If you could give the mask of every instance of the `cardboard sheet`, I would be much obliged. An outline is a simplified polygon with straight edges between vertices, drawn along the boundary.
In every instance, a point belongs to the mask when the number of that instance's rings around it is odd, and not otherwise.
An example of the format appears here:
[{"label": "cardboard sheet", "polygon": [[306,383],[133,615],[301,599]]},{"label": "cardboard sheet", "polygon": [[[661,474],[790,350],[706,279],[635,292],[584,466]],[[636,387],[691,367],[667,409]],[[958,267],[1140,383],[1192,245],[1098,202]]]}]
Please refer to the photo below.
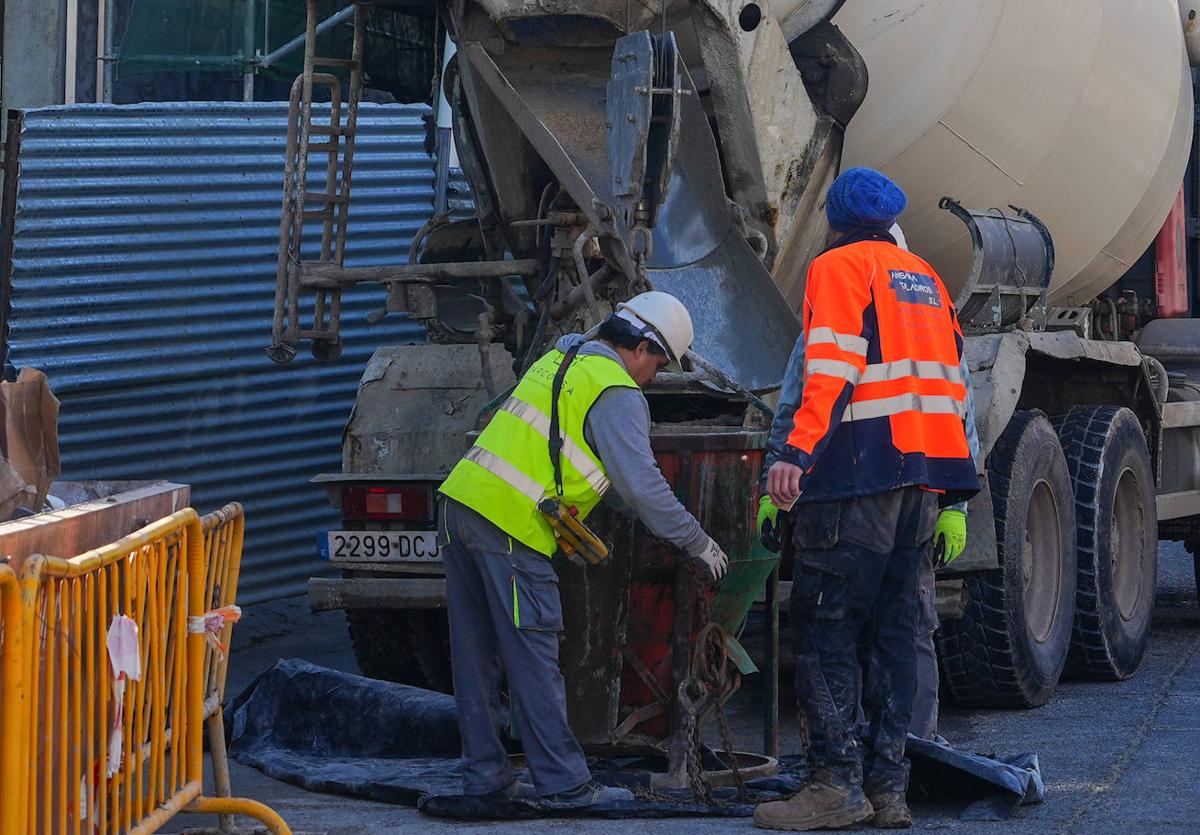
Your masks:
[{"label": "cardboard sheet", "polygon": [[0,382],[0,410],[3,414],[4,432],[0,442],[0,521],[9,519],[19,507],[35,512],[41,511],[51,484],[60,472],[57,422],[60,404],[52,392],[45,374],[33,368],[23,368],[15,382]]}]

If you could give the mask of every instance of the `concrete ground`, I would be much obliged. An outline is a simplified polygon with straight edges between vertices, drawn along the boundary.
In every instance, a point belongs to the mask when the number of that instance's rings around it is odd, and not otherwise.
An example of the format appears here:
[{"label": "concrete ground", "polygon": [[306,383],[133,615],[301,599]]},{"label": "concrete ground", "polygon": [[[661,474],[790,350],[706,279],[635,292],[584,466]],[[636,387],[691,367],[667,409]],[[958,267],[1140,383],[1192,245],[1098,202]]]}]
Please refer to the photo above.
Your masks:
[{"label": "concrete ground", "polygon": [[[940,731],[958,747],[983,753],[1038,752],[1049,796],[1044,805],[1022,808],[1012,820],[1002,823],[959,822],[956,807],[916,807],[916,828],[961,833],[1166,833],[1200,831],[1200,652],[1200,619],[1190,557],[1179,545],[1164,543],[1160,551],[1158,605],[1150,649],[1137,675],[1122,683],[1063,682],[1049,704],[1033,711],[975,711],[944,705]],[[605,835],[637,829],[641,835],[751,831],[749,820],[682,819],[625,821],[550,820],[500,824],[456,824],[425,818],[413,809],[334,795],[311,793],[232,762],[234,794],[264,801],[283,815],[295,832],[347,835],[362,833],[463,834],[549,833],[569,829],[580,835]],[[341,613],[310,614],[302,597],[249,608],[236,632],[227,696],[228,700],[279,658],[298,657],[333,668],[357,672]],[[733,722],[739,743],[751,751],[759,748],[757,688],[750,682],[740,695]],[[163,830],[170,833],[213,824],[204,818],[180,816]],[[784,725],[784,752],[796,746],[793,718]],[[793,703],[790,690],[780,696],[785,707]]]}]

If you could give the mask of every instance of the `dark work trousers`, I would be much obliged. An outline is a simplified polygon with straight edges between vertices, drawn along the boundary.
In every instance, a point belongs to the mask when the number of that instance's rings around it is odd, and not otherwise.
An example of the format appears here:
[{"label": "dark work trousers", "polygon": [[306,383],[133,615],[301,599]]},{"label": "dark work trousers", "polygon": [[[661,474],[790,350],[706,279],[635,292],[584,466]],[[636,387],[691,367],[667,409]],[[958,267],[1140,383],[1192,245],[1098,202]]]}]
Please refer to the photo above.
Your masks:
[{"label": "dark work trousers", "polygon": [[504,723],[500,692],[502,666],[523,747],[536,791],[543,796],[571,790],[592,779],[582,751],[568,725],[564,679],[558,665],[558,633],[564,628],[557,579],[549,558],[517,542],[480,515],[456,501],[440,499],[440,546],[445,568],[453,679],[462,747],[462,770],[465,795],[485,794],[509,786],[514,777],[497,729]]},{"label": "dark work trousers", "polygon": [[936,610],[936,593],[935,576],[937,560],[932,547],[927,546],[923,549],[918,586],[918,606],[916,628],[916,687],[909,733],[922,739],[934,739],[937,734],[939,707],[939,674],[935,643],[935,634],[940,624]]},{"label": "dark work trousers", "polygon": [[[906,791],[909,765],[904,756],[904,745],[911,718],[916,681],[915,641],[919,566],[937,519],[937,496],[912,486],[880,495],[823,503],[800,503],[791,513],[794,559],[790,617],[799,707],[810,738],[809,773],[828,776],[876,791]],[[874,670],[866,678],[865,700],[873,706],[869,730],[870,750],[867,754],[854,729],[860,690],[859,641],[864,635]]]},{"label": "dark work trousers", "polygon": [[[935,634],[940,624],[936,610],[936,575],[937,559],[932,546],[926,546],[922,553],[917,592],[918,599],[915,623],[916,682],[909,733],[917,737],[931,740],[936,738],[939,712],[939,671],[935,643]],[[877,667],[870,655],[871,636],[869,628],[860,635],[860,660],[868,675],[877,675]],[[856,719],[858,730],[861,737],[869,736],[869,721],[866,714],[875,707],[869,703],[861,707]]]}]

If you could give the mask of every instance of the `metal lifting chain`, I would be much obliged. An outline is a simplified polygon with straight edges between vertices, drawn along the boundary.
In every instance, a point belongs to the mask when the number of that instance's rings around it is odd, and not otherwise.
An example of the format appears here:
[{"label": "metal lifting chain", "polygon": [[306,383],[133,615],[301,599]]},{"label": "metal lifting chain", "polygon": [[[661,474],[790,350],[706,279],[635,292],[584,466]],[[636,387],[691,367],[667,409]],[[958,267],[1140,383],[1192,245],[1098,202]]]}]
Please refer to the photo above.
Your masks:
[{"label": "metal lifting chain", "polygon": [[637,256],[635,264],[636,272],[635,280],[631,283],[629,292],[631,296],[650,290],[651,286],[647,277],[646,262],[645,254]]},{"label": "metal lifting chain", "polygon": [[686,759],[687,776],[694,795],[704,803],[710,805],[714,803],[710,788],[703,775],[702,751],[699,716],[705,702],[705,689],[702,683],[690,672],[688,677],[679,687],[679,700],[685,715],[684,735],[688,747]]},{"label": "metal lifting chain", "polygon": [[697,589],[701,627],[698,633],[688,677],[680,686],[680,696],[686,715],[686,736],[689,747],[687,760],[689,781],[695,794],[710,805],[714,802],[710,788],[703,776],[700,710],[704,703],[706,694],[710,696],[729,767],[736,783],[740,799],[746,803],[749,799],[748,792],[734,752],[734,745],[724,708],[725,701],[731,696],[735,688],[735,680],[729,674],[726,630],[721,625],[711,620],[710,601],[704,589],[705,582],[698,567],[693,566],[691,574],[694,585]]},{"label": "metal lifting chain", "polygon": [[630,251],[634,261],[635,273],[629,284],[628,292],[631,296],[646,291],[653,289],[648,279],[646,263],[653,251],[653,241],[650,231],[640,219],[630,230],[629,235]]}]

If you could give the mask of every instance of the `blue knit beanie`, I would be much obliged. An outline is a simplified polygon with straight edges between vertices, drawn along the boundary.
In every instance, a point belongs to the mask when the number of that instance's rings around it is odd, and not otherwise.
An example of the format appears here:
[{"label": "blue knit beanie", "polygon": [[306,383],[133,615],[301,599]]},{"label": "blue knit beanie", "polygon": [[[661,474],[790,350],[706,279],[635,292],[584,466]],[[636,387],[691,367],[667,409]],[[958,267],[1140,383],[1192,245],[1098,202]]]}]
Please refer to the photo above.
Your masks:
[{"label": "blue knit beanie", "polygon": [[837,177],[828,190],[826,202],[826,212],[832,230],[843,232],[855,227],[888,229],[906,206],[906,196],[899,186],[881,172],[866,167],[855,167],[846,170]]}]

